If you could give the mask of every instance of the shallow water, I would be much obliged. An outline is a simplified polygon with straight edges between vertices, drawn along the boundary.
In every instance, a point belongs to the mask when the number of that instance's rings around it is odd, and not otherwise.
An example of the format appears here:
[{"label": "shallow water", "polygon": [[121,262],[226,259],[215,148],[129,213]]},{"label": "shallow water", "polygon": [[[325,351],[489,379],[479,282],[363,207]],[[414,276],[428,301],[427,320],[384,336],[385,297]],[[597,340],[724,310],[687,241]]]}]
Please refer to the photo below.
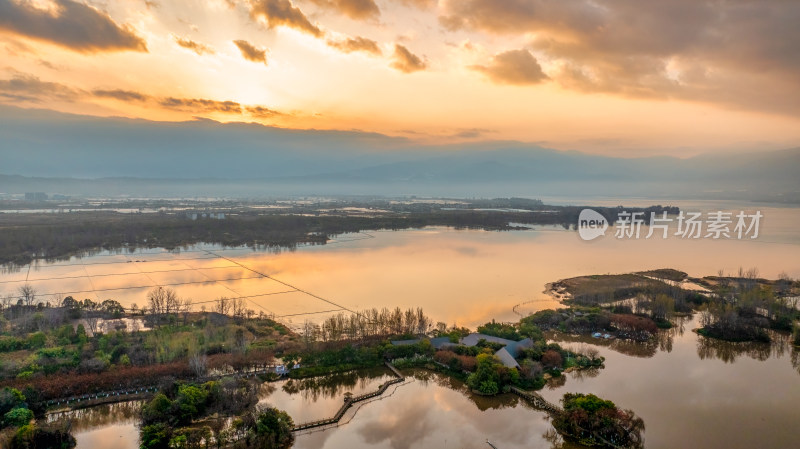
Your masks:
[{"label": "shallow water", "polygon": [[213,245],[198,245],[176,253],[156,249],[101,254],[54,263],[43,262],[0,275],[0,297],[12,295],[26,282],[34,286],[43,300],[56,300],[57,294],[96,300],[116,299],[126,306],[145,306],[147,291],[157,285],[174,287],[180,296],[194,299],[196,309],[213,306],[210,301],[222,297],[246,296],[250,309],[274,314],[295,327],[307,319],[318,321],[334,310],[379,307],[422,307],[433,320],[474,327],[491,319],[514,321],[519,318],[512,310],[516,304],[526,303],[525,313],[559,305],[543,292],[547,283],[567,277],[589,274],[619,273],[666,267],[678,268],[694,276],[715,275],[720,270],[733,275],[739,268],[757,267],[762,277],[776,278],[781,272],[800,278],[800,209],[762,209],[764,219],[757,240],[683,240],[679,238],[622,240],[608,236],[589,242],[581,240],[576,232],[552,227],[510,232],[462,231],[440,228],[345,235],[326,245],[302,247],[277,254],[245,248],[226,249]]},{"label": "shallow water", "polygon": [[[77,298],[115,299],[126,305],[144,305],[145,292],[154,285],[173,285],[179,295],[193,298],[198,307],[220,296],[245,296],[256,311],[269,311],[294,327],[307,319],[317,320],[340,308],[421,307],[435,321],[474,327],[491,319],[517,321],[513,306],[526,302],[520,313],[555,307],[559,304],[542,292],[548,282],[577,275],[615,273],[670,267],[686,271],[693,276],[716,275],[719,270],[732,274],[740,268],[757,267],[761,277],[774,278],[781,272],[800,278],[800,209],[760,208],[765,216],[758,240],[618,240],[606,237],[586,243],[574,231],[552,228],[505,232],[463,231],[435,228],[343,236],[327,245],[302,247],[293,252],[274,253],[200,245],[179,253],[151,250],[115,254],[107,253],[55,263],[44,263],[0,275],[0,295],[11,294],[27,280],[44,296],[69,291]],[[697,325],[689,319],[682,329],[668,332],[651,345],[589,339],[568,344],[595,344],[606,358],[606,368],[596,373],[568,374],[565,384],[542,392],[550,401],[557,401],[565,391],[592,392],[631,409],[645,419],[647,448],[761,447],[796,448],[796,426],[800,419],[800,375],[797,367],[800,356],[784,342],[774,347],[709,341],[690,332]],[[435,375],[390,389],[391,395],[358,407],[340,428],[297,436],[296,448],[402,448],[485,447],[487,437],[499,448],[552,447],[545,435],[551,428],[546,416],[509,396],[492,399],[472,397],[458,385]],[[264,401],[287,408],[299,423],[332,415],[341,403],[340,392],[372,388],[382,382],[382,373],[315,393],[290,394],[281,387],[264,393]],[[136,425],[128,418],[123,423],[102,425],[76,433],[80,448],[136,448]]]}]

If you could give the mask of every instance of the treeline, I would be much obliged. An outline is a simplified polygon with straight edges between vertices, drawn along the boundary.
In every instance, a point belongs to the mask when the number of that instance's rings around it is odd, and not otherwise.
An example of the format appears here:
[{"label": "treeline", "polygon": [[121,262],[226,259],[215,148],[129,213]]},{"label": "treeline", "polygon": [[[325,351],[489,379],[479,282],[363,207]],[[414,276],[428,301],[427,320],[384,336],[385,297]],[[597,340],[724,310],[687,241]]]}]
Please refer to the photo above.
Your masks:
[{"label": "treeline", "polygon": [[678,286],[669,284],[663,281],[632,273],[631,274],[584,276],[564,280],[554,283],[552,287],[562,289],[570,295],[569,302],[583,306],[591,306],[604,305],[617,301],[636,297],[653,298],[663,295],[673,298],[679,310],[685,312],[691,310],[690,302],[698,303],[703,301],[702,295],[695,292],[685,290]]},{"label": "treeline", "polygon": [[73,373],[69,375],[53,375],[22,379],[7,380],[0,383],[6,386],[22,389],[27,387],[37,392],[36,402],[64,398],[106,391],[141,388],[156,385],[164,378],[189,378],[194,377],[194,373],[187,362],[172,362],[174,363],[147,365],[143,366],[121,366],[107,371],[90,373]]},{"label": "treeline", "polygon": [[411,338],[418,335],[424,335],[432,329],[432,320],[426,316],[421,308],[402,310],[398,307],[392,310],[385,308],[380,309],[374,308],[355,313],[338,313],[327,318],[319,325],[309,321],[304,322],[302,333],[307,342],[320,341],[325,342],[347,340],[364,340],[390,336],[407,336]]},{"label": "treeline", "polygon": [[701,312],[701,335],[731,341],[758,341],[767,342],[771,341],[769,330],[792,332],[794,320],[800,319],[800,312],[797,308],[797,299],[777,296],[771,285],[763,285],[746,281],[741,282],[728,279],[717,288],[718,294],[711,298]]},{"label": "treeline", "polygon": [[647,341],[657,334],[659,328],[656,322],[648,316],[632,314],[630,310],[619,310],[625,313],[615,313],[610,310],[595,308],[574,307],[569,309],[547,310],[542,310],[521,319],[521,323],[536,326],[545,330],[556,330],[567,333],[584,334],[594,332],[611,332],[618,337],[639,341]]},{"label": "treeline", "polygon": [[[192,219],[183,214],[120,214],[112,212],[78,212],[66,214],[0,214],[0,264],[24,265],[35,259],[55,260],[102,250],[133,250],[137,248],[165,248],[171,250],[202,242],[231,246],[248,246],[256,248],[292,248],[301,243],[323,244],[333,235],[370,230],[395,230],[436,226],[447,226],[459,229],[473,228],[491,230],[507,230],[512,228],[511,223],[572,226],[576,224],[581,207],[548,206],[546,211],[540,206],[535,206],[536,211],[518,212],[479,210],[437,210],[415,213],[379,213],[369,216],[327,214],[326,210],[313,210],[303,214],[272,214],[264,215],[253,212],[244,212],[221,219]],[[649,208],[633,208],[625,210],[647,212],[644,217],[649,218],[649,212],[675,211],[671,208],[654,206]],[[618,208],[595,208],[602,214],[616,219]]]}]

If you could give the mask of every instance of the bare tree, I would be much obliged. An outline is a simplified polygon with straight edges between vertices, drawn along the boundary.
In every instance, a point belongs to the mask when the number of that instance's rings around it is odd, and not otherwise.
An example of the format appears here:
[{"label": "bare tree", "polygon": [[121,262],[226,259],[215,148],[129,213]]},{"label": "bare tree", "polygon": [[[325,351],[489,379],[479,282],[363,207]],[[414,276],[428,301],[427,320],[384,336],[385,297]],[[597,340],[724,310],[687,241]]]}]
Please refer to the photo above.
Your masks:
[{"label": "bare tree", "polygon": [[181,302],[173,288],[166,288],[159,286],[160,287],[155,287],[148,292],[147,296],[149,308],[153,316],[175,314],[179,312],[181,308]]},{"label": "bare tree", "polygon": [[188,320],[188,316],[191,311],[193,302],[192,298],[186,298],[183,300],[178,300],[180,312],[182,313],[183,317],[184,324],[186,324]]},{"label": "bare tree", "polygon": [[98,329],[98,325],[100,321],[99,316],[93,311],[86,313],[85,320],[93,337],[95,336]]},{"label": "bare tree", "polygon": [[240,319],[244,318],[246,306],[245,308],[245,302],[244,298],[234,298],[232,301],[232,313],[234,317]]},{"label": "bare tree", "polygon": [[208,370],[208,360],[207,356],[203,353],[198,351],[192,354],[189,360],[190,367],[197,377],[203,377],[207,374]]},{"label": "bare tree", "polygon": [[148,304],[150,312],[154,315],[158,315],[164,313],[165,309],[166,295],[165,291],[163,287],[155,287],[148,292],[147,296]]},{"label": "bare tree", "polygon": [[30,307],[36,299],[37,292],[35,288],[27,283],[21,286],[20,286],[18,290],[20,298],[23,302],[23,305]]},{"label": "bare tree", "polygon": [[220,297],[215,304],[214,308],[214,312],[216,312],[223,315],[227,315],[229,313],[231,306],[231,301],[226,297]]},{"label": "bare tree", "polygon": [[318,339],[320,330],[318,325],[315,324],[308,320],[305,320],[303,324],[302,335],[303,340],[307,348],[310,348],[313,343]]}]

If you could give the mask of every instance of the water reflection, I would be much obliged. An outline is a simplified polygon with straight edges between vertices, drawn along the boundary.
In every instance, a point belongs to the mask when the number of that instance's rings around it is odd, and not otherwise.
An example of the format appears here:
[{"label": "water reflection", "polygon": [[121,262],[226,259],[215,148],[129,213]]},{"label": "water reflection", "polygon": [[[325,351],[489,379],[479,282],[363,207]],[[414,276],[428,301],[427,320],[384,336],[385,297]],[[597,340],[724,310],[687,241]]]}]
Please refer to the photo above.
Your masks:
[{"label": "water reflection", "polygon": [[770,331],[771,343],[755,342],[730,342],[699,336],[697,343],[697,353],[700,359],[715,358],[721,360],[726,363],[734,363],[738,357],[744,356],[749,357],[755,360],[765,361],[772,357],[779,358],[790,352],[793,354],[798,351],[792,346],[790,334]]},{"label": "water reflection", "polygon": [[358,408],[355,418],[338,428],[298,435],[294,447],[299,449],[310,448],[375,448],[398,449],[423,448],[484,448],[488,439],[499,448],[531,447],[536,448],[550,448],[555,446],[543,436],[552,428],[546,414],[530,408],[515,396],[503,395],[493,398],[472,395],[462,383],[436,373],[425,371],[412,371],[413,382],[399,386],[396,393]]},{"label": "water reflection", "polygon": [[773,334],[774,344],[736,343],[704,338],[691,331],[700,326],[696,317],[686,317],[674,328],[660,332],[657,341],[643,344],[566,337],[558,341],[565,346],[582,344],[595,346],[606,359],[604,368],[596,376],[585,371],[566,374],[563,388],[545,388],[541,393],[547,399],[556,403],[565,392],[594,393],[635,411],[647,424],[645,439],[647,449],[724,447],[733,449],[759,447],[790,448],[796,445],[794,430],[799,417],[796,404],[800,402],[800,355],[796,348],[792,348],[786,334]]},{"label": "water reflection", "polygon": [[334,398],[343,396],[346,391],[356,394],[366,392],[392,378],[388,370],[383,368],[372,369],[353,371],[305,379],[291,379],[285,382],[281,387],[284,392],[291,395],[298,395],[305,400],[316,402],[322,398]]},{"label": "water reflection", "polygon": [[[774,345],[723,342],[704,338],[689,330],[699,325],[694,317],[686,317],[671,329],[661,331],[654,342],[640,343],[569,336],[558,339],[565,346],[594,346],[606,357],[605,368],[571,372],[550,381],[541,394],[554,403],[566,392],[595,393],[637,413],[647,423],[646,447],[650,449],[723,447],[738,449],[760,447],[793,448],[797,418],[796,404],[800,402],[800,351],[791,347],[788,337],[776,338]],[[298,434],[294,448],[360,448],[383,449],[440,448],[483,448],[487,439],[500,448],[576,449],[580,447],[565,441],[554,432],[547,415],[512,394],[489,397],[474,395],[461,381],[426,370],[406,371],[409,381],[396,387],[380,398],[360,404],[349,411],[338,427]],[[346,392],[361,393],[373,390],[392,376],[382,368],[297,380],[286,380],[262,385],[260,401],[288,411],[299,422],[329,417],[339,408]],[[139,402],[96,407],[55,416],[51,419],[72,418],[79,449],[134,448],[138,445],[136,423]]]},{"label": "water reflection", "polygon": [[331,417],[341,406],[346,392],[358,395],[376,390],[380,385],[394,378],[388,370],[384,368],[353,371],[300,380],[296,379],[282,380],[264,385],[260,391],[259,402],[263,404],[268,404],[286,411],[296,423],[308,422]]},{"label": "water reflection", "polygon": [[47,421],[70,420],[72,432],[76,439],[76,449],[139,449],[139,414],[143,401],[128,401],[119,403],[102,405],[47,415]]},{"label": "water reflection", "polygon": [[[438,321],[473,327],[492,319],[515,322],[521,315],[560,305],[543,292],[546,282],[589,273],[616,273],[671,267],[699,276],[716,274],[719,269],[732,274],[740,267],[757,266],[762,276],[774,278],[782,271],[800,278],[796,255],[800,239],[795,225],[800,218],[800,209],[764,209],[765,219],[761,237],[754,241],[700,239],[692,240],[670,239],[631,240],[601,239],[588,243],[579,239],[575,232],[549,229],[504,232],[458,231],[440,228],[371,233],[376,238],[356,239],[338,244],[299,247],[296,251],[276,253],[245,248],[225,248],[214,245],[199,245],[178,251],[146,250],[106,252],[58,263],[37,262],[29,270],[0,274],[0,297],[13,294],[27,279],[38,291],[40,299],[53,300],[58,293],[96,300],[114,299],[126,306],[145,303],[146,292],[154,285],[173,285],[181,296],[194,299],[195,303],[224,296],[250,295],[256,309],[283,315],[328,311],[331,305],[299,292],[285,293],[287,286],[259,276],[246,268],[264,273],[352,309],[424,307],[427,314]],[[285,318],[298,326],[307,318],[323,320],[325,313]]]},{"label": "water reflection", "polygon": [[99,427],[103,427],[112,424],[121,424],[131,422],[137,422],[143,401],[128,401],[118,403],[101,405],[85,408],[49,414],[46,421],[51,422],[65,420],[69,420],[73,423],[71,427],[73,432],[78,433],[89,431]]}]

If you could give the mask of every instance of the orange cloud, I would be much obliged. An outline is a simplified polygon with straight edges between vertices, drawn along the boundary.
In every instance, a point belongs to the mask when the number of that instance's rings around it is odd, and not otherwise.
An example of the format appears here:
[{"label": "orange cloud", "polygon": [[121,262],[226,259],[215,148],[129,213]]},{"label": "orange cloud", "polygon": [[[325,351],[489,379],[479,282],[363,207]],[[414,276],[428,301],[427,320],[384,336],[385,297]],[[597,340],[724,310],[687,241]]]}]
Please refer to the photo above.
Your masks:
[{"label": "orange cloud", "polygon": [[342,41],[328,41],[328,45],[346,53],[360,51],[377,55],[381,55],[382,53],[376,41],[359,36],[352,38],[348,38]]},{"label": "orange cloud", "polygon": [[277,26],[287,26],[307,33],[317,37],[322,37],[324,34],[320,28],[310,22],[310,21],[303,12],[288,0],[256,0],[250,4],[251,8],[251,16],[255,19],[261,18],[265,20],[269,28],[273,28]]},{"label": "orange cloud", "polygon": [[521,49],[519,50],[511,50],[495,55],[490,65],[486,66],[479,65],[470,67],[485,74],[488,78],[497,83],[505,84],[522,85],[537,84],[549,78],[543,71],[536,58],[527,50]]},{"label": "orange cloud", "polygon": [[194,52],[199,55],[208,54],[214,54],[215,52],[212,48],[204,44],[193,41],[189,39],[182,38],[174,35],[175,42],[180,46],[188,49]]},{"label": "orange cloud", "polygon": [[234,44],[238,47],[243,57],[248,60],[254,62],[259,62],[267,65],[266,53],[266,49],[261,49],[248,42],[244,40],[233,40]]},{"label": "orange cloud", "polygon": [[378,17],[380,15],[380,11],[374,0],[310,0],[314,3],[320,6],[337,11],[353,19],[366,19]]},{"label": "orange cloud", "polygon": [[422,70],[427,69],[427,63],[419,57],[411,52],[405,47],[399,44],[396,44],[391,67],[392,67],[405,73],[411,73]]}]

